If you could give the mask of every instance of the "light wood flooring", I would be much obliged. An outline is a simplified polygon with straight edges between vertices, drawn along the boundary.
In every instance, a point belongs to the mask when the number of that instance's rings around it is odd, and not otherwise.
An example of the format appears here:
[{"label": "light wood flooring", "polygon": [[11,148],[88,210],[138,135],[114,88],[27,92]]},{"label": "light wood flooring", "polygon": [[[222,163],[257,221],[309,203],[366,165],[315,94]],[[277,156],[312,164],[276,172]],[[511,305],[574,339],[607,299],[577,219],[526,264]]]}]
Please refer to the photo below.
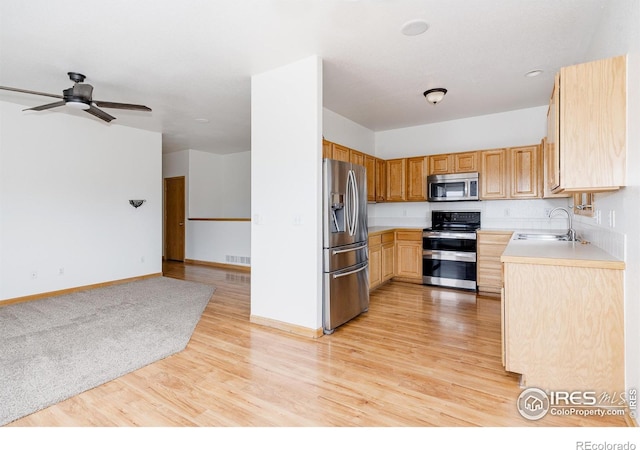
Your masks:
[{"label": "light wood flooring", "polygon": [[243,272],[169,262],[163,266],[166,276],[212,284],[216,290],[185,350],[120,378],[14,422],[8,426],[183,426],[193,427],[234,426],[363,426],[375,427],[496,426],[626,426],[623,418],[546,417],[536,422],[524,420],[516,410],[516,400],[521,391],[517,376],[505,372],[501,364],[499,301],[463,292],[395,282],[385,284],[372,293],[369,311],[339,328],[331,335],[310,339],[250,323],[250,275]]}]

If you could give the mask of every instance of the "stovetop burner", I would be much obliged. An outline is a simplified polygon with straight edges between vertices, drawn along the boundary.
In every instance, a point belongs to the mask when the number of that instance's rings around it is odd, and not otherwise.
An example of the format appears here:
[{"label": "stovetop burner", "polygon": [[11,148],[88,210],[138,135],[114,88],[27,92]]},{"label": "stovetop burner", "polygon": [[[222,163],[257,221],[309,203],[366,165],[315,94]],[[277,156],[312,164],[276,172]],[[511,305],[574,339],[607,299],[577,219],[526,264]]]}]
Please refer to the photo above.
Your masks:
[{"label": "stovetop burner", "polygon": [[427,231],[475,231],[480,228],[481,224],[480,215],[480,211],[432,211],[432,227],[424,230]]}]

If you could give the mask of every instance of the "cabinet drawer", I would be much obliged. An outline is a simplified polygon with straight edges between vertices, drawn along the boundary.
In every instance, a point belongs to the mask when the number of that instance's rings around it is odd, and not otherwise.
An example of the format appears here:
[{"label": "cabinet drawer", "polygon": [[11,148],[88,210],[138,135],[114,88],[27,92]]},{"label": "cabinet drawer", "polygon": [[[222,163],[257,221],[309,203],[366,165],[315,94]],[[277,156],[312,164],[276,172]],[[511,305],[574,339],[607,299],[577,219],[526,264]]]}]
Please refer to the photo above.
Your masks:
[{"label": "cabinet drawer", "polygon": [[394,234],[393,232],[389,232],[381,235],[383,244],[387,243],[391,243],[394,242]]},{"label": "cabinet drawer", "polygon": [[370,236],[368,239],[368,243],[370,247],[376,246],[377,245],[381,245],[382,241],[382,235],[373,235],[375,236]]},{"label": "cabinet drawer", "polygon": [[422,239],[422,232],[423,231],[420,230],[416,231],[396,231],[396,240],[417,241],[421,241]]},{"label": "cabinet drawer", "polygon": [[512,237],[513,232],[510,231],[505,233],[498,233],[478,232],[477,235],[478,241],[478,245],[485,244],[502,245],[506,245]]},{"label": "cabinet drawer", "polygon": [[500,257],[504,251],[506,246],[503,245],[478,244],[477,250],[478,258],[485,257],[495,259],[499,264],[500,260]]}]

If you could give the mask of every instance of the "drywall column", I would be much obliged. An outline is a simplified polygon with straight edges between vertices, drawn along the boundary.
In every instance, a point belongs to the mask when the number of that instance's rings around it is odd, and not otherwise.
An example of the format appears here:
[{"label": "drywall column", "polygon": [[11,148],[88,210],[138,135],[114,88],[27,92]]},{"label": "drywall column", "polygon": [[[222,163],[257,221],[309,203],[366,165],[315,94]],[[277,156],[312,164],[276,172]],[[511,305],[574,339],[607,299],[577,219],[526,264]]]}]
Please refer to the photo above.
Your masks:
[{"label": "drywall column", "polygon": [[322,62],[316,55],[291,64],[252,77],[252,107],[251,210],[252,214],[251,237],[251,320],[306,335],[316,335],[322,327],[321,314],[321,195],[322,83]]}]

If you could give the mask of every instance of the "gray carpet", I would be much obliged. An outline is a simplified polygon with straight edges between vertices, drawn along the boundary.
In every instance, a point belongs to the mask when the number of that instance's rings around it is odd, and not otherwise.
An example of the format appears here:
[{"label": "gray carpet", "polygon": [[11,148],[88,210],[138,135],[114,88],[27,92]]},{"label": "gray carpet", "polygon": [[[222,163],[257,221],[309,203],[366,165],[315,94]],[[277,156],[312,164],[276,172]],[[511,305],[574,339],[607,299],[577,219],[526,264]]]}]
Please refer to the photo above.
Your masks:
[{"label": "gray carpet", "polygon": [[148,279],[13,305],[0,306],[0,425],[3,425],[135,370],[184,349],[214,291],[212,286],[163,277]]}]

